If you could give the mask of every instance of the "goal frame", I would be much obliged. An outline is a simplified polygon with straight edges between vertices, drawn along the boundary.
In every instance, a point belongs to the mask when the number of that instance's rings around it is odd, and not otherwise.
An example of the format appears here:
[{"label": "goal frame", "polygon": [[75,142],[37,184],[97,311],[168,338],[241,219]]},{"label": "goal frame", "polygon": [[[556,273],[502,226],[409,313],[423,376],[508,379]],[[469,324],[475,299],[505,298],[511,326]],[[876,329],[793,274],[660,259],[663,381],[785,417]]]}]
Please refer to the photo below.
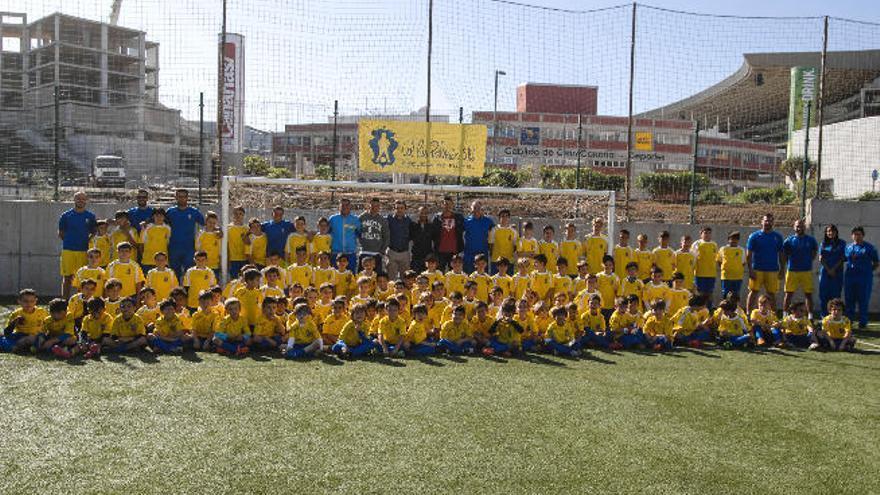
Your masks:
[{"label": "goal frame", "polygon": [[448,195],[459,193],[494,195],[501,194],[582,197],[608,197],[607,216],[607,230],[609,255],[614,243],[616,227],[616,191],[610,190],[555,189],[531,188],[512,188],[485,186],[444,185],[363,182],[347,181],[311,180],[283,178],[271,178],[255,176],[225,176],[221,177],[221,192],[220,196],[221,208],[221,227],[223,234],[221,241],[221,273],[223,285],[228,282],[228,228],[230,221],[230,206],[229,202],[230,188],[234,185],[262,185],[300,187],[317,189],[330,188],[388,191],[411,191],[431,193],[440,193]]}]

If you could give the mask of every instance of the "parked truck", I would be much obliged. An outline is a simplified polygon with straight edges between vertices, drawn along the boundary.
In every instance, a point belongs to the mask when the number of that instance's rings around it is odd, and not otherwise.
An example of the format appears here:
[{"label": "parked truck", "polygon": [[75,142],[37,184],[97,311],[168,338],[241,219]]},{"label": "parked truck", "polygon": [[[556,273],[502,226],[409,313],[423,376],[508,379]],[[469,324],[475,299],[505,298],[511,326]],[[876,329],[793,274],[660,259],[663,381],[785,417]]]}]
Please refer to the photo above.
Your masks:
[{"label": "parked truck", "polygon": [[94,158],[92,165],[91,181],[95,187],[124,187],[126,181],[125,162],[123,156],[113,155],[99,155]]}]

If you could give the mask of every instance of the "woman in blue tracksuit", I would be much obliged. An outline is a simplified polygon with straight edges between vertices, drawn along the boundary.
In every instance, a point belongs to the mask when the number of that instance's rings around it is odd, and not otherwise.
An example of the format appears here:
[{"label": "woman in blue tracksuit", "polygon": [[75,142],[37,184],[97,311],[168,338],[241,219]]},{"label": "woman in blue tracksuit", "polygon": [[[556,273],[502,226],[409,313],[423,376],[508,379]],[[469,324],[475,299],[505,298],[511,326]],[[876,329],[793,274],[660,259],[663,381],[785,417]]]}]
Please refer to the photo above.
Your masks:
[{"label": "woman in blue tracksuit", "polygon": [[846,247],[845,254],[845,265],[844,284],[845,304],[847,316],[852,322],[856,321],[856,306],[858,306],[859,328],[863,329],[867,326],[868,316],[868,308],[871,296],[873,280],[873,272],[880,263],[878,259],[878,253],[874,246],[864,241],[864,230],[860,225],[852,229],[852,236],[853,242]]},{"label": "woman in blue tracksuit", "polygon": [[843,266],[846,243],[840,239],[838,230],[835,225],[831,224],[825,227],[824,237],[821,243],[819,253],[819,295],[820,301],[819,312],[823,318],[828,314],[827,305],[830,300],[841,297],[843,286]]}]

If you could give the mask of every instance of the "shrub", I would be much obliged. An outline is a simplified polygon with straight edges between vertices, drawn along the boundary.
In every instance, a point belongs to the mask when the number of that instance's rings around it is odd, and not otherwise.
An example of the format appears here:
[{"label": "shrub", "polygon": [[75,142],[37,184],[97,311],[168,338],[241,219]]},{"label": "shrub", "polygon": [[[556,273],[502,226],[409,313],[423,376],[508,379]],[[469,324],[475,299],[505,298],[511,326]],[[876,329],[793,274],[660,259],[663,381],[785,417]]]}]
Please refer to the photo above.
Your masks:
[{"label": "shrub", "polygon": [[[689,196],[691,185],[692,176],[691,172],[677,172],[675,173],[644,173],[638,176],[636,181],[636,185],[647,192],[652,199],[660,201],[687,201]],[[704,174],[697,173],[694,177],[694,186],[697,191],[706,188],[710,183],[709,178]]]},{"label": "shrub", "polygon": [[779,186],[774,188],[757,188],[744,191],[738,194],[734,198],[734,203],[751,204],[757,203],[783,205],[793,203],[798,197],[794,192],[783,186]]},{"label": "shrub", "polygon": [[262,156],[256,155],[249,155],[244,157],[243,162],[243,167],[245,175],[263,176],[267,176],[270,168],[268,160]]},{"label": "shrub", "polygon": [[284,167],[269,167],[266,176],[270,178],[289,178],[293,176],[290,170]]},{"label": "shrub", "polygon": [[698,199],[698,203],[715,205],[728,203],[730,197],[723,191],[716,189],[705,190],[699,197]]},{"label": "shrub", "polygon": [[880,192],[868,191],[857,197],[858,201],[880,201]]},{"label": "shrub", "polygon": [[[625,177],[621,176],[606,174],[584,167],[581,171],[581,188],[588,190],[613,190],[618,191],[623,190],[625,183]],[[541,180],[541,187],[549,189],[572,189],[576,188],[576,181],[577,173],[576,169],[568,168],[557,168],[544,166],[540,169]]]}]

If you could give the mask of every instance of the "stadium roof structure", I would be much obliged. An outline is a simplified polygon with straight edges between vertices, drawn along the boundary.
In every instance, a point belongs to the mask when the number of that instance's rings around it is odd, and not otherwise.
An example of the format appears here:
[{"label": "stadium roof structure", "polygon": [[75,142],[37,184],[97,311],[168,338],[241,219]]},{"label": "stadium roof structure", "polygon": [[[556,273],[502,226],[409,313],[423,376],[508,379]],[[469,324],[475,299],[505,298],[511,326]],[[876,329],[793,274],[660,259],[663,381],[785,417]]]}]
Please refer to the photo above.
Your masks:
[{"label": "stadium roof structure", "polygon": [[[821,67],[821,52],[789,52],[785,53],[760,53],[744,54],[744,63],[735,73],[716,84],[692,96],[659,108],[642,113],[637,117],[693,120],[705,120],[714,125],[716,118],[725,129],[729,120],[728,132],[739,137],[759,141],[780,143],[784,141],[789,107],[790,71],[791,67]],[[859,117],[853,110],[853,98],[860,98],[861,89],[880,78],[880,50],[828,52],[826,57],[825,122],[830,123]]]}]

